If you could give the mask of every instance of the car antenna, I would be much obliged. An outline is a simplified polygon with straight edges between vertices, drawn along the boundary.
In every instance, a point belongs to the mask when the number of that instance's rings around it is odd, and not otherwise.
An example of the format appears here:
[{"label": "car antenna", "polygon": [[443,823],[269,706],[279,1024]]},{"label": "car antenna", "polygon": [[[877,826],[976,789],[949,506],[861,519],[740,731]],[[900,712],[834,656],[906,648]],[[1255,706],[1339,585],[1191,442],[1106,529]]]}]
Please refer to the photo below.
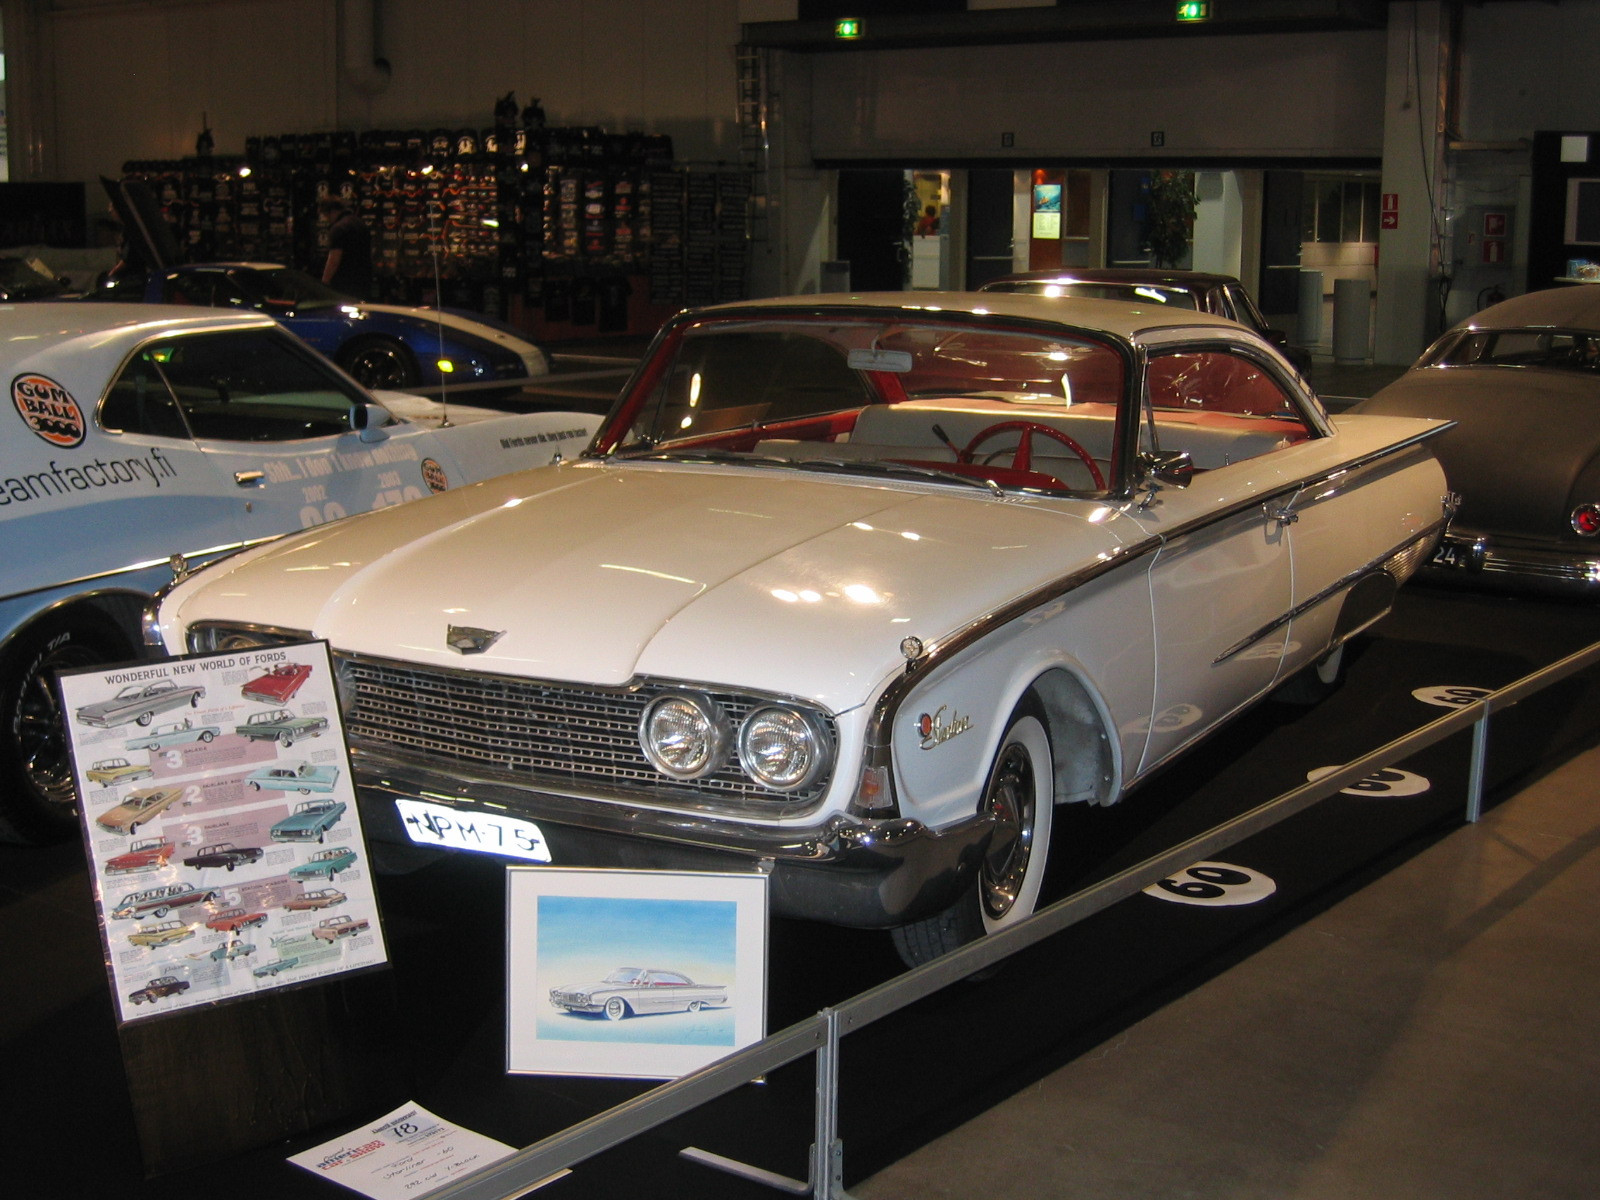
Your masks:
[{"label": "car antenna", "polygon": [[439,429],[451,427],[448,408],[449,398],[449,370],[445,368],[444,327],[442,308],[442,290],[440,260],[440,243],[443,237],[442,230],[437,224],[438,215],[430,210],[430,244],[435,286],[435,313],[438,338],[438,355],[436,360],[440,377],[442,414]]}]

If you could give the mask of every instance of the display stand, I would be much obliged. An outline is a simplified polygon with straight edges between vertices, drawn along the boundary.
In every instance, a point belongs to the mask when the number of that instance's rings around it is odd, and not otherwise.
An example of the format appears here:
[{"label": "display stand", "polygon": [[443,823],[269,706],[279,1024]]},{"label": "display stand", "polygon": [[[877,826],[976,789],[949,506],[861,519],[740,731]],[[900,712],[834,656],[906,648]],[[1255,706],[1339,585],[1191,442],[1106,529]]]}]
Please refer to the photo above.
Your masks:
[{"label": "display stand", "polygon": [[370,975],[262,995],[247,1002],[175,1013],[167,1019],[129,1024],[119,1034],[145,1172],[149,1177],[223,1160],[361,1113],[379,1110],[412,1092],[408,1060],[394,1054],[394,1032],[402,1024],[391,976]]}]

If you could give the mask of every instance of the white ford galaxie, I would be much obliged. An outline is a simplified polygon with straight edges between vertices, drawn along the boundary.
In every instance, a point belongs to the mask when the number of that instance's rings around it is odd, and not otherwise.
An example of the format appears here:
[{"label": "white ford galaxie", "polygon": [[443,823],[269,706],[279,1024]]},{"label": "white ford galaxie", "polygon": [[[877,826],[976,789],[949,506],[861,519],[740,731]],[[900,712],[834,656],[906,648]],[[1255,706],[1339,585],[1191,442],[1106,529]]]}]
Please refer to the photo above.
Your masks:
[{"label": "white ford galaxie", "polygon": [[147,623],[152,639],[177,654],[314,636],[332,644],[367,826],[376,836],[507,853],[560,864],[725,868],[737,860],[770,862],[774,910],[852,926],[893,928],[905,957],[919,961],[1033,910],[1060,806],[1109,804],[1213,728],[1284,681],[1332,682],[1345,640],[1375,621],[1439,536],[1452,502],[1427,442],[1441,423],[1399,418],[1332,419],[1270,344],[1228,320],[1110,302],[920,293],[762,301],[685,313],[667,326],[582,458],[512,475],[241,554],[172,588]]}]

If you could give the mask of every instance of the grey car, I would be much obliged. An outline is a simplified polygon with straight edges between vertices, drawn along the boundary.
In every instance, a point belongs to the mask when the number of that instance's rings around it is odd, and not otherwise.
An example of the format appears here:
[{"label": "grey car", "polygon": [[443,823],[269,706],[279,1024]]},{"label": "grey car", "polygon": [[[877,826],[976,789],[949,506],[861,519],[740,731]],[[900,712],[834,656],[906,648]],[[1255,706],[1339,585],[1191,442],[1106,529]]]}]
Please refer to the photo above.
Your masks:
[{"label": "grey car", "polygon": [[142,726],[148,726],[156,715],[187,705],[195,708],[206,693],[204,687],[197,685],[179,685],[169,679],[160,679],[147,684],[130,684],[108,699],[80,707],[75,714],[81,724],[104,728],[135,722]]},{"label": "grey car", "polygon": [[1600,596],[1600,436],[1592,417],[1600,406],[1600,286],[1577,286],[1529,293],[1486,308],[1443,334],[1402,377],[1350,410],[1357,413],[1445,418],[1457,425],[1434,443],[1452,490],[1460,495],[1459,509],[1429,565],[1427,578],[1488,588],[1585,597]]}]

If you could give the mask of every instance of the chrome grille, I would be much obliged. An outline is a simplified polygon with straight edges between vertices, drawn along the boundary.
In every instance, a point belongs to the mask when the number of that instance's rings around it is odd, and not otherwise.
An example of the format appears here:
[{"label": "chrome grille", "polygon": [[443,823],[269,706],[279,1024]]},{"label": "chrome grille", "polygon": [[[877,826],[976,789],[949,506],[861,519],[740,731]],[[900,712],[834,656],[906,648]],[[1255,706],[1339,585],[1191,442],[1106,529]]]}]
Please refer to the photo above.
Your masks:
[{"label": "chrome grille", "polygon": [[[682,686],[652,680],[627,688],[593,688],[488,674],[430,669],[398,662],[335,654],[346,729],[352,741],[369,749],[388,748],[441,763],[463,764],[533,784],[602,791],[637,799],[723,800],[796,806],[816,801],[828,788],[827,776],[800,792],[779,792],[764,788],[744,774],[732,753],[715,773],[686,782],[664,776],[647,761],[636,733],[646,707],[661,694],[685,690]],[[735,729],[752,710],[770,701],[768,697],[696,688],[718,704]],[[835,752],[838,731],[830,716],[818,713]]]}]

